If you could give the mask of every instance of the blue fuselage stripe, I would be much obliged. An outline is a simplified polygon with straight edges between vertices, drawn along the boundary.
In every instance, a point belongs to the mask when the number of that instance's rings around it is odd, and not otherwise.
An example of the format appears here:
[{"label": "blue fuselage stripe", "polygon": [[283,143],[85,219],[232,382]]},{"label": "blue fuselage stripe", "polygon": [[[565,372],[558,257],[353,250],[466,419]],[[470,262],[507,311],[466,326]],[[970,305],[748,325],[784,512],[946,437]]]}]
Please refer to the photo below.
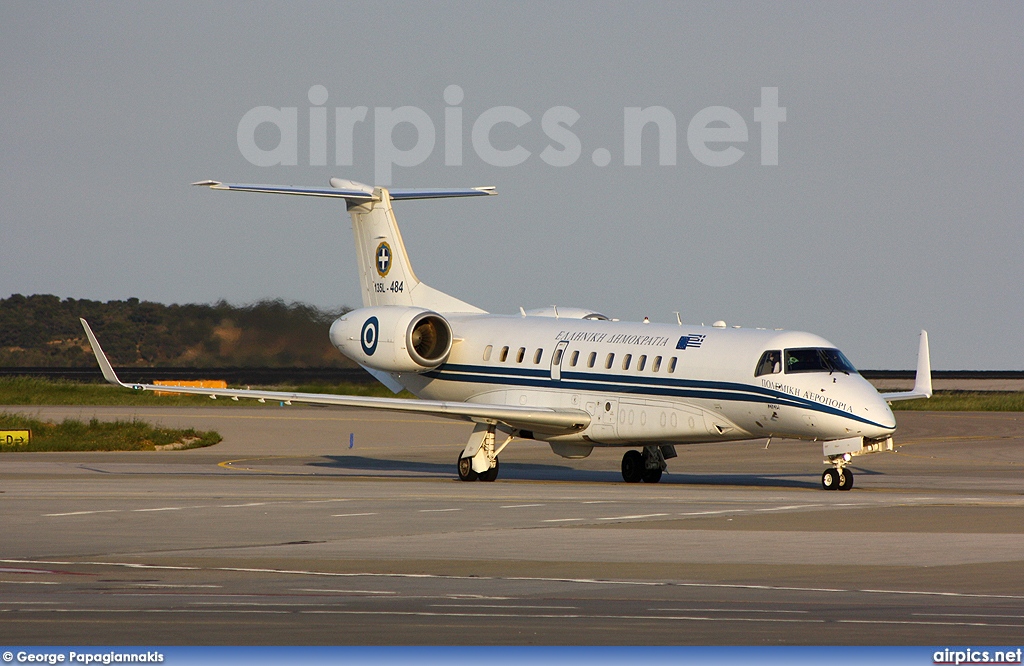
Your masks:
[{"label": "blue fuselage stripe", "polygon": [[556,381],[551,379],[549,370],[541,369],[450,364],[422,374],[432,379],[446,381],[580,391],[591,391],[637,395],[661,396],[785,405],[842,417],[881,428],[887,427],[854,414],[796,396],[759,386],[739,383],[655,377],[630,376],[599,373],[561,372],[561,380]]}]

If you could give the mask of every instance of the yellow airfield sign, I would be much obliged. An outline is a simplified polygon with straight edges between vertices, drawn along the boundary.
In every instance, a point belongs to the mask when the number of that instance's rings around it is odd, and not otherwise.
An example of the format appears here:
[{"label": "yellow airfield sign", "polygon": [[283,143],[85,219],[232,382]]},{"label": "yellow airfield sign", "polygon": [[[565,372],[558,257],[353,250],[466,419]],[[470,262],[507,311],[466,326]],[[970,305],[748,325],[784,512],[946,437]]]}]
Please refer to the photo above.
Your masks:
[{"label": "yellow airfield sign", "polygon": [[21,429],[17,430],[0,430],[0,449],[12,449],[27,446],[31,439],[31,431],[27,429]]}]

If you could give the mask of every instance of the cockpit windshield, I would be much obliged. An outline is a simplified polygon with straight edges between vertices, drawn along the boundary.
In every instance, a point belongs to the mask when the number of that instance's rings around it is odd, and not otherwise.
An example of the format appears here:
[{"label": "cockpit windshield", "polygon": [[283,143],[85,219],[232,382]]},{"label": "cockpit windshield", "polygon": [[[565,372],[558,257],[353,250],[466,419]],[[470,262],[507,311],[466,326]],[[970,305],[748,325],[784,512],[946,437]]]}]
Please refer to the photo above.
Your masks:
[{"label": "cockpit windshield", "polygon": [[838,349],[822,348],[799,348],[795,349],[785,349],[785,373],[827,372],[841,372],[846,374],[857,373],[853,365]]}]

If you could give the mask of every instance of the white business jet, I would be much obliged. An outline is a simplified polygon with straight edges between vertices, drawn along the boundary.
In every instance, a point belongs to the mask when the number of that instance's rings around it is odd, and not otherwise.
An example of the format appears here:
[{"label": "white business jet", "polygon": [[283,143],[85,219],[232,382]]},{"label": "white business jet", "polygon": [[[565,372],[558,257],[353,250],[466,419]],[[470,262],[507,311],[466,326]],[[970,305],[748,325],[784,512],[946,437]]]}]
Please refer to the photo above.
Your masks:
[{"label": "white business jet", "polygon": [[[387,189],[333,178],[326,189],[198,182],[213,189],[343,199],[352,218],[364,307],[339,317],[330,328],[331,343],[395,393],[408,388],[419,400],[232,389],[176,388],[176,392],[225,397],[423,413],[472,422],[476,425],[456,464],[460,480],[495,481],[499,472],[499,454],[516,439],[544,440],[560,457],[584,458],[596,447],[625,447],[620,470],[626,482],[658,483],[677,445],[768,438],[793,438],[823,443],[822,488],[848,490],[854,485],[849,465],[853,456],[892,449],[896,423],[888,401],[930,397],[932,391],[927,333],[921,331],[915,387],[909,392],[879,394],[832,343],[810,333],[731,327],[720,321],[710,327],[615,321],[595,311],[574,307],[551,307],[505,315],[494,315],[423,284],[414,273],[391,206],[394,200],[494,195],[494,188],[440,189]],[[117,377],[88,324],[82,322],[107,382],[139,390],[167,390],[150,384],[124,384]]]}]

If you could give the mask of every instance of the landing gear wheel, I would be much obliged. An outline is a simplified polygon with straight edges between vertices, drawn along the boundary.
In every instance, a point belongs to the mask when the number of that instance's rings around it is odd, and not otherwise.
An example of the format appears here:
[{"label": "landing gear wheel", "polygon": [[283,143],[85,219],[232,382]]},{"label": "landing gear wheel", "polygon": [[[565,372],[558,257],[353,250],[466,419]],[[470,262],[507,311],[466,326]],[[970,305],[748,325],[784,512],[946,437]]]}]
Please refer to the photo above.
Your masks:
[{"label": "landing gear wheel", "polygon": [[642,476],[642,481],[646,483],[658,483],[662,476],[662,471],[660,468],[656,469],[648,469],[644,468]]},{"label": "landing gear wheel", "polygon": [[457,466],[459,477],[461,481],[476,481],[479,474],[472,469],[472,457],[462,457],[460,455]]},{"label": "landing gear wheel", "polygon": [[822,486],[824,490],[834,490],[837,488],[839,481],[839,473],[835,468],[824,470],[822,477]]},{"label": "landing gear wheel", "polygon": [[851,470],[847,469],[842,469],[839,475],[838,484],[838,489],[845,491],[850,490],[853,486],[853,474]]},{"label": "landing gear wheel", "polygon": [[478,474],[478,480],[485,482],[491,482],[495,481],[498,476],[499,468],[499,461],[495,458],[495,466],[489,469],[485,472]]},{"label": "landing gear wheel", "polygon": [[624,455],[622,459],[621,468],[622,476],[625,482],[630,483],[636,483],[641,481],[644,474],[645,468],[642,454],[638,451],[634,450],[629,450]]}]

